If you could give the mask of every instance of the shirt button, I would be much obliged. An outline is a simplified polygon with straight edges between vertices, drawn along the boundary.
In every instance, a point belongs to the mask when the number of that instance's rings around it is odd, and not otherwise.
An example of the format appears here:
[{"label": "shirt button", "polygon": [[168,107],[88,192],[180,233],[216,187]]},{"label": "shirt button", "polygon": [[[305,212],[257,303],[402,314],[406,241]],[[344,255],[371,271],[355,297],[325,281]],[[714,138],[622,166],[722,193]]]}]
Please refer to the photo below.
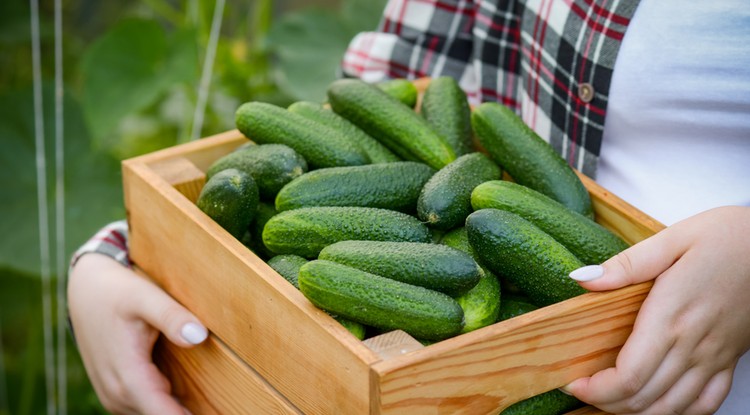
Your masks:
[{"label": "shirt button", "polygon": [[581,83],[578,88],[578,95],[581,100],[586,103],[591,102],[594,96],[594,90],[593,86],[589,83]]}]

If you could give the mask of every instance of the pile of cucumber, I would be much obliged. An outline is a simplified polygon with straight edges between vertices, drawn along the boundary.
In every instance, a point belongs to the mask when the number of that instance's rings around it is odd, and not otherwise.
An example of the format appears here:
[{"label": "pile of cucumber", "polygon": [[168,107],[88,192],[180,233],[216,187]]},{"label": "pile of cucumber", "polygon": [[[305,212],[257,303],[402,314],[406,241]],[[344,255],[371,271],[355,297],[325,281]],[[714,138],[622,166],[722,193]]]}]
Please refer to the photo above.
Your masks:
[{"label": "pile of cucumber", "polygon": [[208,171],[206,184],[196,205],[299,289],[312,303],[331,314],[359,338],[400,328],[426,344],[461,334],[584,293],[583,289],[567,275],[583,265],[600,263],[628,247],[627,243],[595,222],[588,191],[566,162],[509,108],[497,103],[484,103],[471,110],[465,94],[452,77],[433,78],[420,98],[413,83],[400,79],[373,85],[356,79],[341,79],[329,85],[326,103],[298,102],[284,108],[261,102],[245,102],[236,112],[236,127],[251,141],[216,161]]}]

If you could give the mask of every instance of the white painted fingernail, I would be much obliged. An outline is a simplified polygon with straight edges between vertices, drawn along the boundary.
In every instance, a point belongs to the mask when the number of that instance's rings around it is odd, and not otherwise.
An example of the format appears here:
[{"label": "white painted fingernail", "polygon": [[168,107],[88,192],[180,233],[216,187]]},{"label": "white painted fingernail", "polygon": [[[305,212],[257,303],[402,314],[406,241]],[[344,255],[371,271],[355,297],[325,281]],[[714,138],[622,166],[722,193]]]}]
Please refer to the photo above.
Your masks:
[{"label": "white painted fingernail", "polygon": [[196,345],[201,343],[207,338],[208,334],[207,329],[201,325],[191,322],[184,325],[181,330],[181,335],[183,339],[192,344]]},{"label": "white painted fingernail", "polygon": [[594,280],[600,278],[604,273],[604,268],[600,265],[589,265],[577,269],[573,271],[569,274],[569,277],[577,281],[586,282]]},{"label": "white painted fingernail", "polygon": [[567,388],[567,385],[559,388],[558,389],[559,391],[567,395],[572,396],[574,395],[569,391],[565,388]]}]

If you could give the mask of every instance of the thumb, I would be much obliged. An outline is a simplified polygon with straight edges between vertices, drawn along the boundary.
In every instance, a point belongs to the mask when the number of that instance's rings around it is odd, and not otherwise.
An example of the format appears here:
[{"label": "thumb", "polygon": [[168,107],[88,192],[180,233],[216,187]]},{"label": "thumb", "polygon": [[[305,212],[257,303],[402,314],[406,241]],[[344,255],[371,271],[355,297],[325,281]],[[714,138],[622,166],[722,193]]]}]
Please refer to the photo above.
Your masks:
[{"label": "thumb", "polygon": [[173,343],[182,347],[190,347],[201,343],[208,337],[208,331],[194,315],[159,287],[150,281],[141,278],[143,286],[137,288],[138,305],[135,307],[137,315],[163,334]]},{"label": "thumb", "polygon": [[679,238],[673,237],[673,232],[668,228],[644,240],[617,254],[600,265],[590,265],[582,267],[570,273],[569,277],[577,281],[581,286],[590,291],[601,291],[614,289],[651,280],[657,277],[671,266],[686,250],[685,242]]}]

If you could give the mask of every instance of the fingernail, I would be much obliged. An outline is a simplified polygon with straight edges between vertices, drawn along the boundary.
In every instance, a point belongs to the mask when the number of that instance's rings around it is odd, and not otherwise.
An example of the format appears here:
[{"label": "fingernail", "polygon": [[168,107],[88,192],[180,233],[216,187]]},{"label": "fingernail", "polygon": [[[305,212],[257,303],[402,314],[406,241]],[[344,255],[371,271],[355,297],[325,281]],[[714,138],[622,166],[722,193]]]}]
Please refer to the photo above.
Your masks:
[{"label": "fingernail", "polygon": [[573,271],[569,274],[569,277],[577,281],[584,282],[591,281],[600,278],[604,273],[604,268],[600,265],[589,265],[577,269]]},{"label": "fingernail", "polygon": [[568,387],[568,385],[567,385],[559,388],[558,389],[559,391],[567,395],[572,396],[574,395],[567,389]]},{"label": "fingernail", "polygon": [[196,345],[201,343],[207,338],[208,334],[207,329],[201,325],[191,322],[184,325],[181,330],[181,335],[183,339],[192,344]]}]

